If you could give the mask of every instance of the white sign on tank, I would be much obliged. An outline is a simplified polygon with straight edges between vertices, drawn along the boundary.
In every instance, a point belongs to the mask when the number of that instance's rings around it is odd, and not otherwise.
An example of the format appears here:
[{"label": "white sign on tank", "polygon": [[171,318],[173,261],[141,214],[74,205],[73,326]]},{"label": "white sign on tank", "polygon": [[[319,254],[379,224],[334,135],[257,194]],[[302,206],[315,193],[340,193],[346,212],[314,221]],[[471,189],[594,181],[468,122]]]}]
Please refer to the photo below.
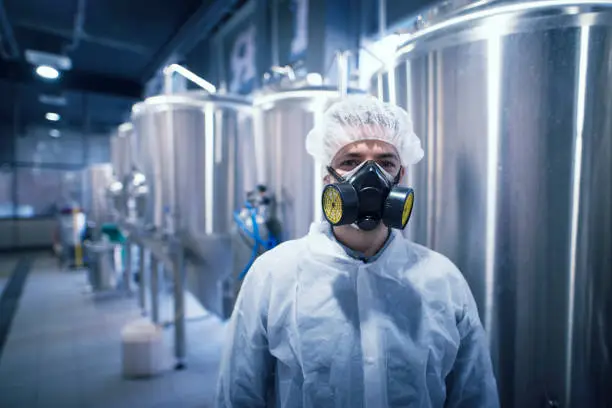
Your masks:
[{"label": "white sign on tank", "polygon": [[230,61],[232,75],[232,79],[230,85],[230,92],[235,93],[239,92],[244,85],[256,78],[255,40],[256,31],[254,25],[252,25],[238,36],[233,45]]}]

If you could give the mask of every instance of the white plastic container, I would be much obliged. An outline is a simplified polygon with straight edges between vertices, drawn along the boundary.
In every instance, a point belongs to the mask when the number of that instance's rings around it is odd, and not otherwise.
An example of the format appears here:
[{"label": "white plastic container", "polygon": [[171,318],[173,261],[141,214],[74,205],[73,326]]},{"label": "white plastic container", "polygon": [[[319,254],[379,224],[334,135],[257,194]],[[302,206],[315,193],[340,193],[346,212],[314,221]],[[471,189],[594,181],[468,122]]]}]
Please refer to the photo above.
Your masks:
[{"label": "white plastic container", "polygon": [[124,327],[121,334],[122,340],[122,351],[123,375],[128,378],[141,377],[147,377],[156,375],[163,371],[168,360],[163,342],[163,333],[162,329],[148,321],[144,320],[137,320],[137,321],[129,323]]}]

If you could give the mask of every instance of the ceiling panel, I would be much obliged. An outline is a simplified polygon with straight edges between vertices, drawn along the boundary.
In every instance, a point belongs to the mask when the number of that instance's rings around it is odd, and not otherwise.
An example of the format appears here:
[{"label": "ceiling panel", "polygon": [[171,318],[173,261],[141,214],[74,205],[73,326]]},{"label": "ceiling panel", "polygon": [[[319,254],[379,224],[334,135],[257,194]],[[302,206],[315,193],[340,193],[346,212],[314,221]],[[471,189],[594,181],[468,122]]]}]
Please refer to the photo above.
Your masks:
[{"label": "ceiling panel", "polygon": [[[81,127],[86,119],[95,127],[112,127],[124,121],[129,115],[130,108],[136,99],[108,96],[103,93],[133,95],[142,87],[142,74],[163,46],[170,40],[197,9],[213,1],[189,0],[174,1],[162,0],[86,0],[83,30],[77,47],[71,50],[66,47],[74,40],[75,21],[79,0],[4,0],[3,4],[21,55],[17,60],[0,60],[0,121],[6,122],[18,118],[19,126],[30,124],[45,124],[44,114],[48,111],[54,111],[62,115],[62,121],[56,127]],[[26,63],[23,57],[26,49],[45,51],[70,56],[74,68],[54,85],[46,85],[33,75],[33,67]],[[59,92],[61,87],[67,100],[66,106],[56,107],[42,104],[39,100],[40,93]],[[15,117],[16,105],[19,113]],[[83,92],[88,92],[85,99]]]}]

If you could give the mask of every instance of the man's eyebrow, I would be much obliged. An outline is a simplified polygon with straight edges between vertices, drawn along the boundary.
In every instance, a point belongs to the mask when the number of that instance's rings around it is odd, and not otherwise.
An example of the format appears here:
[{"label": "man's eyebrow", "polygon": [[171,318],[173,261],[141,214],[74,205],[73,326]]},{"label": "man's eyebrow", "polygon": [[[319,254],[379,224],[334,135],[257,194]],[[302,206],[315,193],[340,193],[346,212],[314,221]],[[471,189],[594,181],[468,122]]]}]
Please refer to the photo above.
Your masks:
[{"label": "man's eyebrow", "polygon": [[378,160],[383,159],[392,159],[399,160],[399,157],[394,153],[381,153],[376,156]]},{"label": "man's eyebrow", "polygon": [[[363,154],[358,152],[347,152],[347,153],[340,155],[339,159],[343,160],[350,159],[361,159],[363,156]],[[398,160],[399,162],[399,158],[397,154],[390,152],[386,153],[381,153],[376,155],[376,159],[378,160],[391,159]]]},{"label": "man's eyebrow", "polygon": [[357,152],[347,152],[349,153],[342,154],[341,157],[343,159],[361,158],[363,155]]}]

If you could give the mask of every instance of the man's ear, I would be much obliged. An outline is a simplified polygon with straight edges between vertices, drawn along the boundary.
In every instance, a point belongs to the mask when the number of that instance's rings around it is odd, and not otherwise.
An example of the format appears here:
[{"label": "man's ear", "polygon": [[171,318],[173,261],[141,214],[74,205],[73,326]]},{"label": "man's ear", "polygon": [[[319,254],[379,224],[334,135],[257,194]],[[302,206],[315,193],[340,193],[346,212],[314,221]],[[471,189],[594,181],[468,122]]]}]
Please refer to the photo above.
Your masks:
[{"label": "man's ear", "polygon": [[325,177],[324,175],[323,181],[325,185],[330,184],[331,184],[331,177],[328,173]]},{"label": "man's ear", "polygon": [[403,180],[406,174],[406,170],[404,166],[401,166],[400,171],[400,180]]}]

